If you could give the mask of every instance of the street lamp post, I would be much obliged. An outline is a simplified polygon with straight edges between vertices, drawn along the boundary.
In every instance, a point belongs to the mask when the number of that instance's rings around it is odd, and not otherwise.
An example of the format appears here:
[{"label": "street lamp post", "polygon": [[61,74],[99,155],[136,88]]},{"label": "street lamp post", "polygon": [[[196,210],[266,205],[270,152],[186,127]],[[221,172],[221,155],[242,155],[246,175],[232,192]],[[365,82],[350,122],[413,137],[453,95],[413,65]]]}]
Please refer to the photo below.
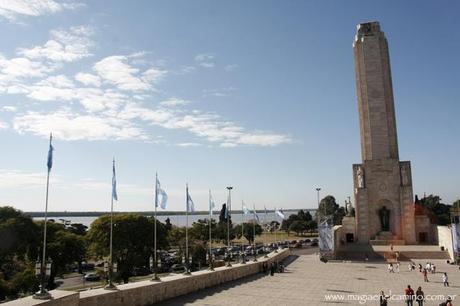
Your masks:
[{"label": "street lamp post", "polygon": [[[227,187],[226,187],[228,191],[228,198],[226,207],[227,213],[227,249],[229,253],[230,251],[230,223],[231,205],[231,190],[234,188],[231,186]],[[228,256],[227,268],[232,266],[230,262],[230,256]]]}]

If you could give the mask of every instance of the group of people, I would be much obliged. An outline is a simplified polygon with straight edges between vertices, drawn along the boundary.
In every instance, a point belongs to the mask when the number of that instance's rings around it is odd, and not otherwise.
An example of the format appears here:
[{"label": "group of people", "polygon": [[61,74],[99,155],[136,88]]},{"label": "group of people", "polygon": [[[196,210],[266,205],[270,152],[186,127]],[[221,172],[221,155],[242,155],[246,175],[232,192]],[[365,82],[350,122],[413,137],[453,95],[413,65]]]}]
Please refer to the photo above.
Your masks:
[{"label": "group of people", "polygon": [[272,262],[269,266],[265,261],[262,266],[262,272],[265,274],[270,273],[271,276],[274,276],[275,273],[282,273],[285,271],[285,267],[282,262],[281,264],[279,261],[275,261],[277,262]]},{"label": "group of people", "polygon": [[399,273],[400,271],[400,265],[398,261],[394,266],[393,263],[389,263],[388,266],[388,272],[391,273],[395,273],[395,272]]},{"label": "group of people", "polygon": [[[425,299],[425,295],[421,287],[419,286],[415,292],[414,291],[411,287],[412,286],[408,285],[404,292],[405,296],[405,301],[407,305],[408,306],[413,306],[415,301],[417,302],[418,306],[423,306],[424,304]],[[388,304],[389,296],[385,295],[384,291],[381,291],[380,296],[380,305],[383,306],[387,306]],[[453,306],[451,297],[447,297],[446,301],[443,302],[439,305],[446,306]]]}]

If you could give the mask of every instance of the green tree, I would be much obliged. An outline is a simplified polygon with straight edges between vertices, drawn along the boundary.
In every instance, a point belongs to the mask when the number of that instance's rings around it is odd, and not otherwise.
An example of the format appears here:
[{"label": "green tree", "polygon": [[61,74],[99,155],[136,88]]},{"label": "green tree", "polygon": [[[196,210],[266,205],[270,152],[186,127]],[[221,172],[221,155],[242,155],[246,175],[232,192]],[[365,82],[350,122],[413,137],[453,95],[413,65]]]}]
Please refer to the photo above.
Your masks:
[{"label": "green tree", "polygon": [[343,217],[347,214],[344,207],[340,207],[336,202],[335,198],[333,196],[329,195],[327,196],[321,200],[317,213],[318,213],[321,219],[323,219],[326,217],[332,217],[334,225],[340,225],[342,222]]},{"label": "green tree", "polygon": [[298,235],[304,234],[302,233],[307,230],[307,222],[305,221],[296,220],[292,222],[289,227],[290,231],[292,231],[296,232],[297,236]]},{"label": "green tree", "polygon": [[[191,239],[203,241],[207,243],[209,239],[209,219],[199,219],[198,221],[194,222],[193,222],[192,226],[189,230],[189,238]],[[211,219],[211,229],[213,233],[216,229],[217,225],[214,219]]]},{"label": "green tree", "polygon": [[[150,257],[153,253],[153,249],[154,219],[137,214],[129,213],[131,214],[118,214],[113,216],[113,260],[118,263],[119,273],[126,282],[133,268],[137,266],[148,266]],[[93,222],[87,235],[90,253],[98,258],[103,258],[109,256],[110,230],[110,215],[103,215]],[[168,244],[166,237],[166,229],[163,223],[157,221],[157,250],[166,248]]]},{"label": "green tree", "polygon": [[[234,229],[234,233],[235,233],[237,238],[240,239],[242,236],[242,232],[243,232],[244,239],[245,237],[251,245],[253,243],[254,239],[254,224],[253,222],[249,222],[243,224],[243,231],[241,227],[242,225],[238,224]],[[263,232],[263,231],[262,227],[258,224],[256,222],[255,227],[255,234],[256,236],[260,236]]]},{"label": "green tree", "polygon": [[418,204],[427,209],[430,219],[433,224],[446,225],[450,223],[450,210],[451,206],[443,203],[441,203],[441,198],[436,195],[430,195],[418,200]]}]

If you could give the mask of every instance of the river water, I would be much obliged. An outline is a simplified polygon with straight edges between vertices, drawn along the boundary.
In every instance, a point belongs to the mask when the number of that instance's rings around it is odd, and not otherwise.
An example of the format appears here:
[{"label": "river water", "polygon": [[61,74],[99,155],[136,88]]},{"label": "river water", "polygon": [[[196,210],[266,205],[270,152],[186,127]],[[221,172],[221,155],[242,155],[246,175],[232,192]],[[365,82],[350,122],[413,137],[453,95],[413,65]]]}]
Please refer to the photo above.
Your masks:
[{"label": "river water", "polygon": [[[59,217],[61,216],[54,217],[54,216],[47,219],[53,219],[57,222],[63,222],[61,219],[70,221],[70,223],[80,223],[89,227],[93,221],[99,217],[93,216],[67,216]],[[161,215],[157,216],[158,220],[164,223],[167,218],[169,218],[172,224],[178,226],[186,226],[186,218],[185,214],[177,214],[175,215]],[[258,213],[259,218],[261,222],[269,222],[275,220],[281,223],[281,218],[272,212],[266,213]],[[189,226],[194,222],[200,219],[206,219],[210,216],[206,214],[201,215],[189,215],[188,220]],[[231,215],[233,224],[239,224],[243,219],[243,214],[239,213],[235,213]],[[285,211],[284,214],[287,219],[291,214],[295,214],[299,211]],[[252,220],[253,218],[252,214],[247,214],[249,215],[244,215],[244,220]],[[219,216],[219,211],[213,215],[213,219],[218,220]],[[43,217],[36,217],[35,220],[43,220]],[[314,217],[314,212],[310,212]]]}]

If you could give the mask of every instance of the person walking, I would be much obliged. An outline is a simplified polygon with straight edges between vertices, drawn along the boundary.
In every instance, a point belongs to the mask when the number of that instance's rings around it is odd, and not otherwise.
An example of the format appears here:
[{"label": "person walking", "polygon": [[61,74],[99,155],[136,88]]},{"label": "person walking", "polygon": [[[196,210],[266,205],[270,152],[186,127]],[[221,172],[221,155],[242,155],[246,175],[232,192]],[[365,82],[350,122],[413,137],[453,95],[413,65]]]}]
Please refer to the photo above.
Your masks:
[{"label": "person walking", "polygon": [[275,265],[273,262],[271,265],[270,271],[270,275],[273,276],[274,276],[275,270]]},{"label": "person walking", "polygon": [[442,276],[442,281],[444,285],[444,287],[449,287],[448,276],[446,272],[444,272]]},{"label": "person walking", "polygon": [[432,265],[432,273],[435,274],[436,272],[436,267],[433,263]]},{"label": "person walking", "polygon": [[419,286],[416,292],[416,300],[418,304],[418,306],[423,306],[424,298],[425,300],[424,293],[425,292],[423,292],[421,287]]},{"label": "person walking", "polygon": [[396,264],[396,272],[399,273],[400,271],[400,264],[398,261]]},{"label": "person walking", "polygon": [[388,304],[388,298],[384,293],[384,291],[381,291],[379,299],[380,303],[380,306],[387,306]]},{"label": "person walking", "polygon": [[413,290],[409,284],[405,290],[405,297],[407,306],[413,306],[414,291]]},{"label": "person walking", "polygon": [[429,282],[427,275],[427,269],[425,269],[423,270],[424,282]]}]

